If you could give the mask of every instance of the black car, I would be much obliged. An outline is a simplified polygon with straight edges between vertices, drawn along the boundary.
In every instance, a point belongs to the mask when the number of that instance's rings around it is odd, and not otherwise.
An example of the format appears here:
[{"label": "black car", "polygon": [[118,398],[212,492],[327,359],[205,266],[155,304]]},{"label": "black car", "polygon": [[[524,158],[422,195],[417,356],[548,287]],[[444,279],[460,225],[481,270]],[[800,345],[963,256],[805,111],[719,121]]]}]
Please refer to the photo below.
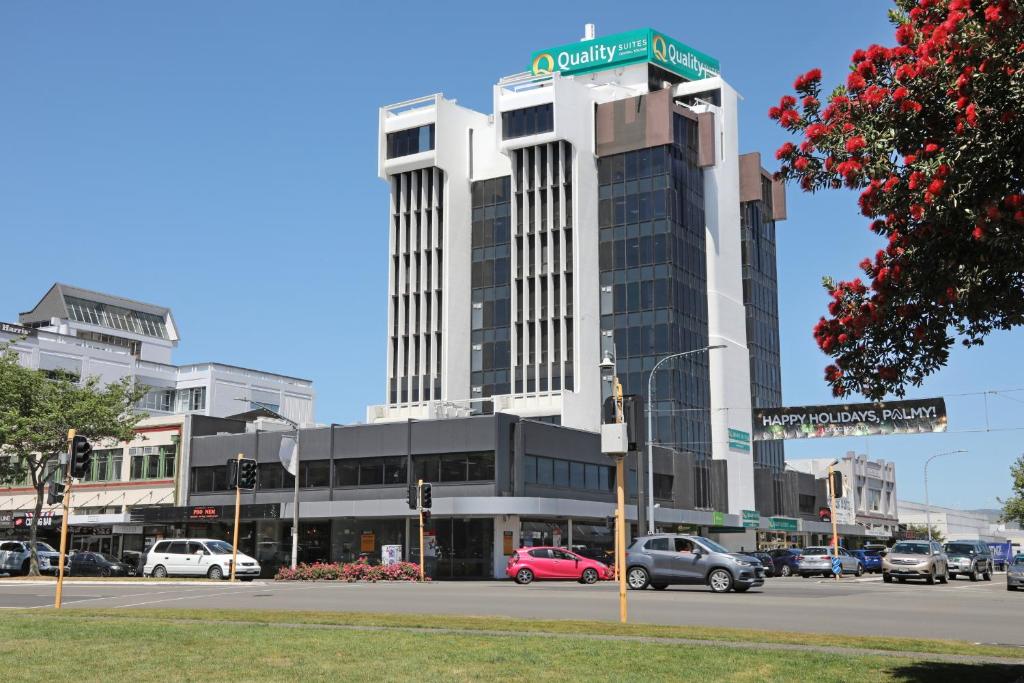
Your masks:
[{"label": "black car", "polygon": [[88,551],[75,553],[70,559],[69,574],[73,576],[127,576],[129,567],[109,554]]}]

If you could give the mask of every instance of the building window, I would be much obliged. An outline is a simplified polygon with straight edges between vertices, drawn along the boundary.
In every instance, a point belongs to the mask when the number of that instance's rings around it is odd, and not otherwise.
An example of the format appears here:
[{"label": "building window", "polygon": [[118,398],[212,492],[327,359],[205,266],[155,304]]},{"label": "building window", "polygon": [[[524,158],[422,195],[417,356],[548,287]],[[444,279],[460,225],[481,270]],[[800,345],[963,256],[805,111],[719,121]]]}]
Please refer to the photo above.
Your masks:
[{"label": "building window", "polygon": [[174,408],[175,390],[171,389],[151,389],[139,402],[138,406],[139,410],[171,413]]},{"label": "building window", "polygon": [[206,387],[202,386],[183,389],[179,389],[176,393],[175,412],[182,413],[201,411],[205,410],[206,406]]},{"label": "building window", "polygon": [[408,129],[387,134],[387,158],[390,159],[419,153],[435,149],[435,123],[422,126]]},{"label": "building window", "polygon": [[334,487],[362,487],[404,485],[407,483],[406,456],[342,459],[335,460]]},{"label": "building window", "polygon": [[879,511],[881,500],[881,491],[876,489],[868,489],[868,509],[871,511]]},{"label": "building window", "polygon": [[176,447],[172,445],[164,445],[160,446],[134,447],[129,449],[130,461],[130,480],[156,479],[173,479],[175,474],[175,465]]},{"label": "building window", "polygon": [[816,499],[814,495],[800,494],[798,497],[799,512],[803,514],[815,514],[815,503]]},{"label": "building window", "polygon": [[654,491],[654,498],[666,500],[672,499],[674,480],[674,475],[654,473],[653,477]]},{"label": "building window", "polygon": [[[527,454],[524,458],[524,483],[548,487],[607,492],[613,491],[613,469],[609,466],[592,464]],[[669,494],[671,497],[672,475],[656,475],[656,489],[659,481],[658,477],[667,477]]]},{"label": "building window", "polygon": [[413,464],[416,477],[426,482],[440,482],[449,483],[473,481],[494,481],[494,452],[471,452],[466,453],[437,454],[413,456]]},{"label": "building window", "polygon": [[216,466],[196,467],[191,468],[190,489],[191,493],[197,493],[216,492],[229,490],[227,482],[227,473],[225,464]]},{"label": "building window", "polygon": [[82,480],[84,482],[98,482],[121,481],[121,470],[123,458],[123,449],[118,449],[107,449],[94,451],[90,465],[90,470]]},{"label": "building window", "polygon": [[249,401],[250,410],[265,409],[275,413],[280,413],[280,405],[273,403],[257,401]]},{"label": "building window", "polygon": [[553,110],[553,103],[546,104],[509,111],[502,112],[502,139],[510,139],[554,131]]},{"label": "building window", "polygon": [[280,462],[258,463],[258,485],[259,489],[294,489],[294,476],[287,471]]},{"label": "building window", "polygon": [[300,463],[301,486],[305,488],[311,488],[328,487],[330,484],[330,460],[317,460]]},{"label": "building window", "polygon": [[165,339],[169,339],[164,318],[158,315],[85,300],[74,297],[64,296],[65,301],[70,319],[79,322]]}]

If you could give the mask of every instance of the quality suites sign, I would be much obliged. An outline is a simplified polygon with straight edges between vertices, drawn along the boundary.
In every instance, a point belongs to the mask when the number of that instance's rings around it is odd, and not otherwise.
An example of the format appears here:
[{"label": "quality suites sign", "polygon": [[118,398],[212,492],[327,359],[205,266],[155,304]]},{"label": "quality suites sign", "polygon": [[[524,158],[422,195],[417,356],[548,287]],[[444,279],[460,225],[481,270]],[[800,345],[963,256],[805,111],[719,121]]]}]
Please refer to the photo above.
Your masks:
[{"label": "quality suites sign", "polygon": [[648,28],[631,31],[533,52],[531,56],[531,72],[538,76],[558,71],[564,75],[581,74],[645,62],[650,62],[690,80],[697,80],[717,75],[720,69],[719,61],[661,33]]}]

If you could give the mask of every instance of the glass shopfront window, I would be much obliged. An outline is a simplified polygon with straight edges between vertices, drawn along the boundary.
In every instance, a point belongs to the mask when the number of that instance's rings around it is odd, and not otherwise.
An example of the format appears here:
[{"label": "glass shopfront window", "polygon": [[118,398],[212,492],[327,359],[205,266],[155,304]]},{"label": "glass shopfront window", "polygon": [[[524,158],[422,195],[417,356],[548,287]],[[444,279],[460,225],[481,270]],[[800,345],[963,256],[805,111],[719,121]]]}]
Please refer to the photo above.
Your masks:
[{"label": "glass shopfront window", "polygon": [[414,456],[413,461],[416,478],[421,479],[426,482],[449,482],[494,481],[494,452],[468,452],[464,453],[421,455]]},{"label": "glass shopfront window", "polygon": [[392,520],[370,519],[339,518],[332,520],[331,539],[331,561],[346,562],[356,561],[363,553],[371,563],[380,563],[382,545],[400,545],[405,547],[406,523],[404,519]]}]

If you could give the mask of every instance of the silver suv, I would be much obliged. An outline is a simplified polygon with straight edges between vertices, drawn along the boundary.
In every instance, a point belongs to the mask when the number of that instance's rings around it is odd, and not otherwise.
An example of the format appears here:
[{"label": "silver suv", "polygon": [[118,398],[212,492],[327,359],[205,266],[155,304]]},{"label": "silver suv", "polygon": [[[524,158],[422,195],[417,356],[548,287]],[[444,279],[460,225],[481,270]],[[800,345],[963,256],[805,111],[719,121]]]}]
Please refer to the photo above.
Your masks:
[{"label": "silver suv", "polygon": [[[15,575],[28,575],[30,564],[31,547],[28,541],[11,540],[9,541],[0,541],[0,572],[6,572]],[[59,564],[59,553],[45,542],[37,541],[36,546],[39,569],[40,573],[57,573]]]},{"label": "silver suv", "polygon": [[969,576],[971,581],[977,581],[982,577],[987,581],[991,580],[994,569],[991,551],[987,543],[976,540],[964,540],[962,541],[951,541],[944,544],[944,549],[948,559],[949,571],[949,578],[954,579],[961,574]]},{"label": "silver suv", "polygon": [[732,552],[711,540],[700,536],[669,534],[658,534],[639,538],[626,550],[627,584],[634,590],[642,590],[649,585],[660,591],[673,584],[687,584],[708,585],[713,592],[722,593],[732,590],[743,592],[750,588],[764,585],[765,568],[755,557]]}]

